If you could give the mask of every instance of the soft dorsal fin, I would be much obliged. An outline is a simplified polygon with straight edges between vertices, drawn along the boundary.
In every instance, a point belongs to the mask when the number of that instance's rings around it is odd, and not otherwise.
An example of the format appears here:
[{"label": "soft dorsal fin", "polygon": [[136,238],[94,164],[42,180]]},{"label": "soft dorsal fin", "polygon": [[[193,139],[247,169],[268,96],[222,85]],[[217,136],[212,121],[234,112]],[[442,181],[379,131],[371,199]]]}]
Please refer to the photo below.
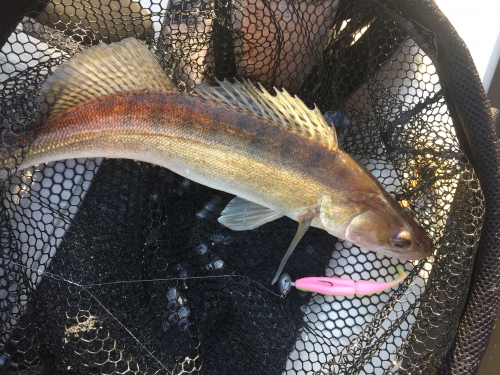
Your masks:
[{"label": "soft dorsal fin", "polygon": [[271,121],[279,126],[283,127],[292,132],[297,133],[322,143],[332,150],[337,150],[338,146],[336,134],[333,127],[329,127],[318,108],[311,110],[297,97],[293,97],[285,90],[280,90],[275,88],[276,96],[272,95],[260,85],[260,90],[249,81],[237,82],[233,84],[227,81],[219,82],[220,87],[214,87],[203,84],[196,87],[195,91],[203,97],[208,100],[226,104],[234,108],[239,108]]},{"label": "soft dorsal fin", "polygon": [[39,101],[43,120],[51,119],[81,104],[109,95],[146,90],[155,92],[178,92],[178,89],[166,75],[154,56],[145,45],[133,38],[127,38],[120,42],[109,45],[102,43],[86,50],[59,66],[54,73],[42,85]]}]

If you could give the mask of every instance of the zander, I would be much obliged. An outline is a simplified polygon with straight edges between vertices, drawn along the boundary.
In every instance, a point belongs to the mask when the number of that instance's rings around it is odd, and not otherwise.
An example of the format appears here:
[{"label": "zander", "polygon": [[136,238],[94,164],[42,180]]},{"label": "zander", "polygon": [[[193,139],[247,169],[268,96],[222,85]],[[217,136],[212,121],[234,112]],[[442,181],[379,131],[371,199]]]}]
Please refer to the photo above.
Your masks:
[{"label": "zander", "polygon": [[332,235],[379,253],[404,260],[421,259],[430,254],[431,246],[425,232],[366,169],[338,147],[335,131],[327,125],[318,109],[310,110],[298,99],[279,89],[274,96],[248,82],[232,84],[224,81],[216,88],[201,84],[196,94],[181,93],[165,74],[154,56],[145,45],[134,39],[126,39],[118,44],[94,46],[59,66],[43,85],[40,96],[41,128],[19,168],[62,159],[92,157],[129,158],[160,165],[201,184],[236,195],[221,214],[219,222],[234,230],[249,230],[285,215],[299,222],[298,231],[280,265],[275,280],[300,239],[311,225],[325,230]]}]

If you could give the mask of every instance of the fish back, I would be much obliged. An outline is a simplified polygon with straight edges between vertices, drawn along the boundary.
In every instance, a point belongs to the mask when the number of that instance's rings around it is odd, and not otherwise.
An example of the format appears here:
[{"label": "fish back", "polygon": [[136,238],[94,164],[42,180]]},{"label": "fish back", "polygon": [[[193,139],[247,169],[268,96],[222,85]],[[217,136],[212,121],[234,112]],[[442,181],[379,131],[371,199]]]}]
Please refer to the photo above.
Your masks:
[{"label": "fish back", "polygon": [[249,81],[237,82],[233,84],[226,81],[220,83],[219,87],[208,86],[202,83],[194,90],[206,100],[218,103],[231,109],[245,112],[250,115],[256,115],[270,124],[280,127],[290,132],[312,140],[321,144],[333,152],[338,151],[338,144],[335,129],[329,126],[318,108],[310,109],[297,96],[292,96],[284,89],[280,90],[275,88],[276,96],[271,95],[261,84],[258,88]]}]

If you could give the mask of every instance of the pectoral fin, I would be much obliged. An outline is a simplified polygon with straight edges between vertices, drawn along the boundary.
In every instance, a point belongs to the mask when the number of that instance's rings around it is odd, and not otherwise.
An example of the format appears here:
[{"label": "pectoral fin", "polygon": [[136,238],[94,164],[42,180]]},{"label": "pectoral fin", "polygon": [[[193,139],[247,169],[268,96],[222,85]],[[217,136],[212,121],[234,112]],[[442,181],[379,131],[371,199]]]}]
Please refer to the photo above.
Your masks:
[{"label": "pectoral fin", "polygon": [[276,274],[271,284],[274,284],[278,279],[288,259],[294,250],[300,240],[304,235],[308,229],[311,224],[312,220],[314,216],[304,219],[299,222],[298,229],[295,236],[292,241],[280,264]]},{"label": "pectoral fin", "polygon": [[238,231],[248,230],[256,228],[268,222],[269,222],[277,219],[285,215],[258,204],[238,197],[233,198],[222,212],[218,220],[223,225],[233,230]]}]

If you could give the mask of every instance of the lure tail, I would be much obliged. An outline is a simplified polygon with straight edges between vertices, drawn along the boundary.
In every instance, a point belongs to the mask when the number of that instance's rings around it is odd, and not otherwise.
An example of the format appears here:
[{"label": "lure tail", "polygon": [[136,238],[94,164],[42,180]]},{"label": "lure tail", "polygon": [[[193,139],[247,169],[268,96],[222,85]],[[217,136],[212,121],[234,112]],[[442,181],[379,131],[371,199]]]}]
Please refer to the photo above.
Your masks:
[{"label": "lure tail", "polygon": [[311,277],[299,279],[295,282],[295,287],[298,289],[303,291],[314,292],[326,295],[345,296],[351,296],[356,295],[360,296],[369,295],[383,291],[397,285],[403,281],[407,276],[403,269],[399,266],[396,266],[399,276],[399,277],[390,282],[379,282],[367,280],[361,280],[355,281],[351,279],[336,278],[330,277]]}]

